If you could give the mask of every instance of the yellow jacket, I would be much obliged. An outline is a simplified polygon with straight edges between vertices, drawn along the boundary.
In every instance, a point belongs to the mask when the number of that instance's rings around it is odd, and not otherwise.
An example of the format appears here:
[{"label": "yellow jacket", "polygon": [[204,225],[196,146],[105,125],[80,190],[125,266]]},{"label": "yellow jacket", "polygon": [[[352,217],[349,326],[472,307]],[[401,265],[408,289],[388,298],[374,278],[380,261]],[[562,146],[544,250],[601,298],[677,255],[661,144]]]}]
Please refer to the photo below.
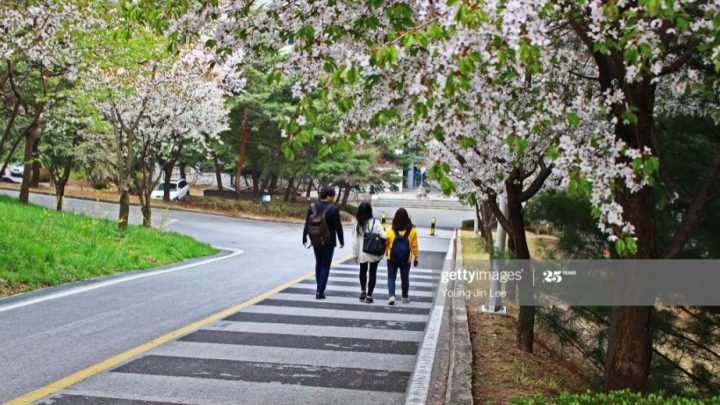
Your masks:
[{"label": "yellow jacket", "polygon": [[[419,259],[419,251],[418,244],[417,231],[415,227],[413,227],[410,232],[408,239],[410,246],[411,250],[411,254],[409,258],[410,263],[415,257],[415,259]],[[396,236],[394,231],[391,227],[387,229],[386,236],[386,254],[387,258],[390,258],[390,254],[395,237]],[[400,231],[400,235],[404,236],[406,231]]]}]

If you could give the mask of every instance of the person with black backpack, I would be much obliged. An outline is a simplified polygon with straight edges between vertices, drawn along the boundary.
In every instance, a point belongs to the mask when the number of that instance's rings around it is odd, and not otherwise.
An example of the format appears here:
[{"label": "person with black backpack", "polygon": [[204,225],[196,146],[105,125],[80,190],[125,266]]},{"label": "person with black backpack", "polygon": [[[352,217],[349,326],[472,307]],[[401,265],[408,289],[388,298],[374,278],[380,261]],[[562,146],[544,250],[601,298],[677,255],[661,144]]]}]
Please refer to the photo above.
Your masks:
[{"label": "person with black backpack", "polygon": [[376,277],[378,265],[385,253],[386,243],[382,226],[373,216],[371,204],[364,202],[359,205],[356,216],[357,220],[353,234],[353,255],[355,262],[360,264],[360,271],[359,275],[361,290],[360,301],[369,304],[374,302],[372,296],[376,283]]},{"label": "person with black backpack", "polygon": [[409,217],[407,211],[403,208],[399,208],[396,212],[393,218],[391,227],[387,230],[386,237],[386,249],[388,273],[388,288],[389,296],[388,305],[395,305],[395,291],[397,274],[399,270],[401,276],[402,298],[403,303],[409,303],[409,275],[411,261],[416,268],[419,264],[419,253],[417,232]]},{"label": "person with black backpack", "polygon": [[319,201],[310,206],[307,213],[303,234],[303,244],[309,248],[307,243],[309,238],[314,251],[316,262],[315,270],[317,287],[316,292],[316,299],[325,299],[325,292],[335,247],[339,240],[340,248],[344,248],[344,236],[338,207],[333,204],[335,197],[335,190],[330,187],[325,187],[320,190]]}]

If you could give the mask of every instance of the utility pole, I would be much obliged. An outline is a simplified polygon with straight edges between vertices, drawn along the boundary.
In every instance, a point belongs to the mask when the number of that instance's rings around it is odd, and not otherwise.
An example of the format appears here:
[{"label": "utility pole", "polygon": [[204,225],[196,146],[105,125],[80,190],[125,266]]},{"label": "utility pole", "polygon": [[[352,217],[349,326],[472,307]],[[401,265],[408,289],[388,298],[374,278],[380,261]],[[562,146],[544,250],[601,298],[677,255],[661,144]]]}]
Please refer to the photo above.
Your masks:
[{"label": "utility pole", "polygon": [[[490,288],[487,303],[481,306],[481,312],[489,314],[502,315],[507,315],[506,308],[502,304],[502,299],[499,295],[500,289],[500,279],[499,275],[500,269],[500,261],[504,255],[506,236],[506,232],[498,219],[497,225],[496,236],[494,246],[494,254],[492,259],[492,270]],[[500,202],[500,209],[503,216],[507,217],[508,213],[508,204],[506,198],[502,198]]]}]

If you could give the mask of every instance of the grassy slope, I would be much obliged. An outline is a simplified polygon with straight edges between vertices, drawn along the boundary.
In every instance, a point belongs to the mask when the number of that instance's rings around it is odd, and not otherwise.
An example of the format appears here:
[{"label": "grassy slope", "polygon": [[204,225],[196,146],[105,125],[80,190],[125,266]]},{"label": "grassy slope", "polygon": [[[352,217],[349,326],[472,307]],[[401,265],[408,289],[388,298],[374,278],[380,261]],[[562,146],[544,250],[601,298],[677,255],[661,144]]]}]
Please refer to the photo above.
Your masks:
[{"label": "grassy slope", "polygon": [[185,236],[174,233],[169,233],[133,226],[124,233],[117,231],[117,222],[66,213],[60,213],[35,206],[22,206],[9,197],[0,196],[0,297],[36,289],[120,272],[147,268],[175,263],[186,259],[214,254],[216,249]]}]

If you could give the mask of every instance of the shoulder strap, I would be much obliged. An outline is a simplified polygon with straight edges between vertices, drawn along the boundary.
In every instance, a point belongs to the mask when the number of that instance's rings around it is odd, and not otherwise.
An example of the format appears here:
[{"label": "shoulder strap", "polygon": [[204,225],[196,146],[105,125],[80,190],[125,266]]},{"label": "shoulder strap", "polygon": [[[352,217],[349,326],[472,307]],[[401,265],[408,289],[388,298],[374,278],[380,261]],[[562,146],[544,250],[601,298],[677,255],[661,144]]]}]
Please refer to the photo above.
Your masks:
[{"label": "shoulder strap", "polygon": [[366,233],[373,233],[374,230],[375,220],[373,217],[373,221],[372,223],[368,228],[367,224],[368,226],[367,222],[366,225],[364,231]]},{"label": "shoulder strap", "polygon": [[317,209],[314,203],[310,205],[310,210],[311,208],[312,215],[317,215]]},{"label": "shoulder strap", "polygon": [[332,204],[328,204],[326,208],[323,211],[323,215],[326,215],[333,206]]}]

